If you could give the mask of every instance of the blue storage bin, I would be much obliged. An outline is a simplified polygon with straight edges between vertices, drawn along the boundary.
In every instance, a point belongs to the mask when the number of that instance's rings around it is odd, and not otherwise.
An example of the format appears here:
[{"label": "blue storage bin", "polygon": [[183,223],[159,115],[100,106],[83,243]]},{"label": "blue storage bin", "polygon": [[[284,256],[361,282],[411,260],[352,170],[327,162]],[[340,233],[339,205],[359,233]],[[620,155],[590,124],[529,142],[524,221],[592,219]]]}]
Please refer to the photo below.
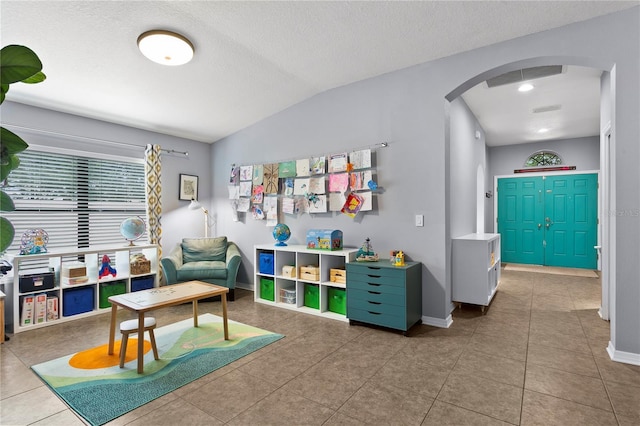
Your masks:
[{"label": "blue storage bin", "polygon": [[274,257],[273,253],[260,253],[259,258],[259,271],[261,274],[265,274],[274,275]]},{"label": "blue storage bin", "polygon": [[84,287],[72,288],[63,290],[63,317],[71,316],[91,311],[95,309],[95,286],[82,286]]},{"label": "blue storage bin", "polygon": [[131,291],[134,292],[153,288],[154,286],[155,280],[153,276],[148,276],[146,277],[136,277],[131,279]]}]

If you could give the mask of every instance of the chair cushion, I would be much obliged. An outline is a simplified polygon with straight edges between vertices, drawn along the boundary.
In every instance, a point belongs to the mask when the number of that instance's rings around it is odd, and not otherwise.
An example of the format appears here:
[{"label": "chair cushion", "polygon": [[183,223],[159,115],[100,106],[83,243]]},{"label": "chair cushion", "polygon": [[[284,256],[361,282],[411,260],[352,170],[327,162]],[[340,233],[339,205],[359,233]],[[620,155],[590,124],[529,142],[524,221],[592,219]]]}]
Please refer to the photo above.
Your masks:
[{"label": "chair cushion", "polygon": [[183,260],[184,263],[204,261],[225,261],[226,257],[227,243],[227,237],[205,238],[186,238],[182,240]]},{"label": "chair cushion", "polygon": [[226,263],[223,261],[199,261],[195,262],[184,263],[183,266],[176,271],[178,280],[183,281],[205,279],[227,279],[227,274]]},{"label": "chair cushion", "polygon": [[[121,322],[120,327],[120,331],[130,331],[138,329],[138,319],[132,319]],[[156,321],[154,317],[144,317],[144,327],[145,329],[156,325]]]}]

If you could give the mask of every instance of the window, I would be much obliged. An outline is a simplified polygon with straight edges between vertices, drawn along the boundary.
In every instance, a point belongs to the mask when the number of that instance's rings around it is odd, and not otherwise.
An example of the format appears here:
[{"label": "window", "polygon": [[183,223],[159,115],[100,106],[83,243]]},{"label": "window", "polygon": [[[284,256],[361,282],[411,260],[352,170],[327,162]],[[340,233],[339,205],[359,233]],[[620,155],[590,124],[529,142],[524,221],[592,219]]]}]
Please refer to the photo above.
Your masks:
[{"label": "window", "polygon": [[531,155],[530,155],[525,163],[525,167],[532,167],[551,166],[560,165],[564,163],[557,153],[550,151],[539,151]]},{"label": "window", "polygon": [[15,227],[15,238],[7,252],[14,253],[19,252],[22,236],[28,229],[41,228],[47,232],[49,238],[47,248],[85,247],[110,244],[122,244],[126,242],[119,232],[120,223],[126,218],[133,216],[145,217],[145,179],[144,162],[140,160],[92,157],[48,152],[37,148],[31,148],[19,154],[21,165],[9,175],[4,191],[10,195],[17,210],[5,214]]}]

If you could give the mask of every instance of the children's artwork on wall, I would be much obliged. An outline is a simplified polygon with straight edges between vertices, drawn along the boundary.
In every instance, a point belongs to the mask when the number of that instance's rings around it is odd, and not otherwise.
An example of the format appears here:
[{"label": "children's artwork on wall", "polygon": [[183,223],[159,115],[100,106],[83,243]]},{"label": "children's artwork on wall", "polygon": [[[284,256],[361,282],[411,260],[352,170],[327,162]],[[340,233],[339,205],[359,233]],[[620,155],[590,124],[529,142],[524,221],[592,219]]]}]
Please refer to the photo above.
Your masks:
[{"label": "children's artwork on wall", "polygon": [[340,173],[338,174],[333,174],[329,175],[329,192],[344,192],[347,190],[349,183],[349,173]]},{"label": "children's artwork on wall", "polygon": [[346,201],[341,210],[341,212],[352,218],[359,212],[363,204],[364,200],[361,196],[356,193],[350,193],[347,197]]},{"label": "children's artwork on wall", "polygon": [[252,182],[250,181],[241,181],[239,185],[239,193],[240,197],[250,197],[252,194]]},{"label": "children's artwork on wall", "polygon": [[259,165],[254,165],[253,168],[253,176],[252,180],[254,185],[262,185],[263,183],[263,165],[261,164]]},{"label": "children's artwork on wall", "polygon": [[314,177],[310,178],[309,185],[309,193],[322,194],[326,193],[325,178],[326,177],[322,176],[320,177]]},{"label": "children's artwork on wall", "polygon": [[308,213],[323,213],[327,212],[326,195],[318,194],[314,194],[307,197]]},{"label": "children's artwork on wall", "polygon": [[229,200],[230,199],[232,200],[240,198],[239,197],[239,186],[235,185],[228,185]]},{"label": "children's artwork on wall", "polygon": [[279,176],[280,178],[295,177],[296,175],[296,161],[294,160],[294,161],[279,162]]},{"label": "children's artwork on wall", "polygon": [[254,205],[251,209],[252,215],[255,220],[264,220],[265,216],[264,212],[260,206],[258,205]]},{"label": "children's artwork on wall", "polygon": [[277,194],[278,190],[279,164],[277,163],[263,165],[264,168],[263,177],[264,192],[268,194]]},{"label": "children's artwork on wall", "polygon": [[310,174],[310,162],[308,158],[304,158],[306,159],[302,159],[296,160],[296,176],[300,177],[309,176]]},{"label": "children's artwork on wall", "polygon": [[349,180],[349,185],[351,190],[356,190],[369,189],[368,182],[372,180],[372,173],[370,169],[365,171],[355,172],[350,173]]},{"label": "children's artwork on wall", "polygon": [[312,175],[323,174],[326,172],[325,157],[326,156],[322,156],[318,157],[314,157],[311,159],[311,163],[310,165],[311,169],[311,173]]},{"label": "children's artwork on wall", "polygon": [[293,196],[294,188],[294,179],[292,178],[286,178],[284,181],[284,195],[289,197]]},{"label": "children's artwork on wall", "polygon": [[248,212],[250,207],[250,199],[248,198],[240,198],[236,201],[238,201],[237,206],[237,211],[242,212]]},{"label": "children's artwork on wall", "polygon": [[328,173],[336,173],[343,172],[347,170],[347,153],[342,153],[338,154],[333,154],[329,156],[329,162]]},{"label": "children's artwork on wall", "polygon": [[360,211],[370,211],[373,209],[372,204],[372,192],[370,191],[366,191],[362,192],[358,192],[357,194],[361,197],[363,198],[363,201]]},{"label": "children's artwork on wall", "polygon": [[236,222],[239,220],[238,217],[238,201],[237,199],[235,200],[231,200],[230,203],[232,214],[232,219],[235,223]]},{"label": "children's artwork on wall", "polygon": [[241,181],[245,181],[252,180],[253,176],[253,167],[254,166],[251,165],[247,166],[240,166],[240,179]]},{"label": "children's artwork on wall", "polygon": [[264,197],[263,210],[266,212],[274,211],[277,212],[277,208],[278,204],[277,203],[278,197],[276,196],[266,196]]},{"label": "children's artwork on wall", "polygon": [[229,183],[233,184],[237,184],[239,179],[239,172],[240,168],[238,166],[232,165],[230,173],[229,182]]},{"label": "children's artwork on wall", "polygon": [[263,202],[263,186],[261,185],[256,185],[258,186],[254,186],[252,191],[251,202],[254,204],[258,204]]},{"label": "children's artwork on wall", "polygon": [[344,194],[345,193],[339,192],[331,192],[333,193],[329,193],[329,211],[333,211],[332,212],[336,211],[340,212],[346,201],[346,198]]},{"label": "children's artwork on wall", "polygon": [[310,178],[296,178],[294,181],[294,188],[293,195],[299,195],[303,196],[307,194],[309,192]]},{"label": "children's artwork on wall", "polygon": [[296,202],[294,198],[283,198],[282,201],[282,209],[283,213],[288,214],[294,214],[295,212],[295,202]]},{"label": "children's artwork on wall", "polygon": [[349,161],[353,166],[354,169],[358,169],[371,168],[371,149],[365,149],[363,150],[354,151],[349,154]]}]

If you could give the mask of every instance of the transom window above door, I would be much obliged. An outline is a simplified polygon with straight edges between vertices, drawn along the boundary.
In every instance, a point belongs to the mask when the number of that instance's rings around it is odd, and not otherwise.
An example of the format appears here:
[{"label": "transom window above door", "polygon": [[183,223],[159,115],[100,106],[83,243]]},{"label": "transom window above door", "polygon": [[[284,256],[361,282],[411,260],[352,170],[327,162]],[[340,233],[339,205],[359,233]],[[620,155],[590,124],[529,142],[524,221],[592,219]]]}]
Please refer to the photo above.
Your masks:
[{"label": "transom window above door", "polygon": [[530,155],[523,166],[528,167],[552,166],[564,164],[561,158],[557,153],[551,151],[539,151]]}]

